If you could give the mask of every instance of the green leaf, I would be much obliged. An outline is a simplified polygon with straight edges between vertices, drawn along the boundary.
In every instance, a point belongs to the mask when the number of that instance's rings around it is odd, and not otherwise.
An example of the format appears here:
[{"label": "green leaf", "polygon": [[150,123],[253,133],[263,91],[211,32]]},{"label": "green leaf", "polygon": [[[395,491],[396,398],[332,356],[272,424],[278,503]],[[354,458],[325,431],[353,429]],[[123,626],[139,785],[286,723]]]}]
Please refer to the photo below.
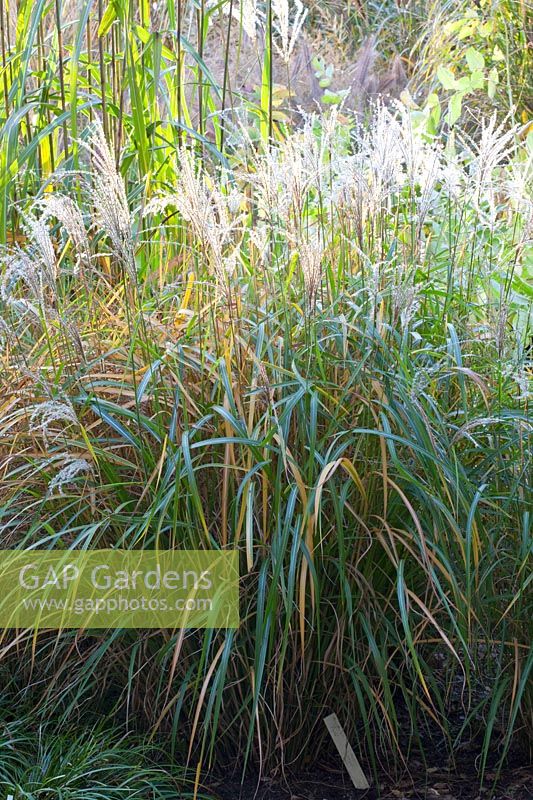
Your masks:
[{"label": "green leaf", "polygon": [[459,118],[461,114],[462,108],[463,93],[458,92],[451,97],[449,101],[448,122],[450,126],[454,125]]},{"label": "green leaf", "polygon": [[483,55],[479,51],[472,47],[467,49],[465,54],[468,66],[471,71],[480,70],[484,69],[485,65],[485,60]]},{"label": "green leaf", "polygon": [[432,122],[437,126],[440,120],[441,116],[441,108],[440,103],[439,103],[432,107],[430,115]]},{"label": "green leaf", "polygon": [[453,91],[456,87],[456,81],[454,76],[450,69],[446,67],[440,66],[437,71],[437,76],[443,87],[445,89],[449,91]]},{"label": "green leaf", "polygon": [[341,102],[345,96],[345,90],[340,90],[337,92],[325,91],[322,96],[322,102],[326,104],[336,104]]},{"label": "green leaf", "polygon": [[456,90],[462,92],[466,93],[471,91],[473,87],[472,84],[471,76],[464,76],[456,81]]},{"label": "green leaf", "polygon": [[98,36],[102,37],[107,34],[112,25],[118,18],[118,11],[114,0],[111,0],[106,9],[102,17],[98,30]]},{"label": "green leaf", "polygon": [[474,70],[471,75],[471,89],[483,89],[485,82],[485,78],[484,73],[480,70]]}]

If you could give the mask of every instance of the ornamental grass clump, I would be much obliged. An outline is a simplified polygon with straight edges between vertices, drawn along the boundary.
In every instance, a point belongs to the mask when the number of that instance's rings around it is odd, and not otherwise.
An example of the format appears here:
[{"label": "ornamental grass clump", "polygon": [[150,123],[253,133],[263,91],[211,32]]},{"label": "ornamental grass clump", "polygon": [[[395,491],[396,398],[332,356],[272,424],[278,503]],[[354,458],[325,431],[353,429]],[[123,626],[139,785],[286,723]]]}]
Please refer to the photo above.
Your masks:
[{"label": "ornamental grass clump", "polygon": [[[366,123],[337,111],[307,118],[303,126],[261,146],[240,129],[242,147],[216,160],[203,140],[177,146],[161,173],[141,182],[119,168],[98,124],[83,132],[79,183],[59,176],[19,213],[31,223],[2,256],[3,377],[9,381],[0,427],[4,447],[1,537],[16,547],[238,548],[241,565],[241,626],[236,631],[63,632],[58,636],[2,636],[0,664],[23,663],[6,677],[4,692],[11,698],[31,696],[37,718],[54,714],[63,724],[90,708],[165,735],[170,747],[202,768],[229,758],[280,770],[316,756],[327,743],[322,717],[335,711],[375,772],[436,746],[452,761],[462,742],[475,742],[481,774],[491,759],[501,765],[512,744],[530,734],[532,659],[527,640],[530,548],[530,399],[531,143],[522,130],[486,122],[478,134],[435,135],[404,103],[375,105]],[[17,312],[32,306],[39,321]]]}]

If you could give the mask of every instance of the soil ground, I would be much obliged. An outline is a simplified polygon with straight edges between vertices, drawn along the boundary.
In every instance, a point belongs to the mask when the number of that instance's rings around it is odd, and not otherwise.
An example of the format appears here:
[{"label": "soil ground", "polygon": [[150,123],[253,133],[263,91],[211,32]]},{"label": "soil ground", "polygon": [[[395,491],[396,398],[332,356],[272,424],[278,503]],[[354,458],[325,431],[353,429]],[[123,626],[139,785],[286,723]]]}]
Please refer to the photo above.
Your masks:
[{"label": "soil ground", "polygon": [[484,787],[480,787],[478,778],[473,771],[443,771],[437,767],[427,769],[413,761],[410,772],[401,780],[384,778],[379,787],[372,785],[368,791],[356,791],[352,786],[347,773],[330,765],[319,765],[304,773],[298,773],[288,777],[283,781],[268,779],[247,779],[243,784],[237,779],[220,779],[209,787],[209,792],[218,800],[533,800],[533,768],[521,765],[503,771],[495,787],[496,774],[490,770],[485,773]]}]

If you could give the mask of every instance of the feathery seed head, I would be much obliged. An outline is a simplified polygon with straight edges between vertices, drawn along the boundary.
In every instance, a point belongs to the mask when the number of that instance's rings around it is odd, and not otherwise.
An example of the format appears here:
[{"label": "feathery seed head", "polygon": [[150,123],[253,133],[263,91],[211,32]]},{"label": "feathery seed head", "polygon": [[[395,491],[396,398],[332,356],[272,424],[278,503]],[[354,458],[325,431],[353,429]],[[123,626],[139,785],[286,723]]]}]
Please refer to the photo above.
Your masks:
[{"label": "feathery seed head", "polygon": [[[76,414],[72,405],[69,400],[49,400],[41,403],[34,407],[30,417],[30,432],[40,431],[45,441],[49,441],[50,428],[54,423],[59,422],[67,425],[72,424],[79,424]],[[56,438],[58,433],[52,438]]]},{"label": "feathery seed head", "polygon": [[275,38],[274,43],[285,63],[289,62],[299,37],[308,14],[308,9],[305,8],[301,0],[294,0],[294,14],[291,21],[290,16],[290,0],[271,0],[271,5],[273,17],[273,26],[280,39],[279,45]]},{"label": "feathery seed head", "polygon": [[[222,7],[222,12],[226,15],[231,14],[233,18],[237,21],[252,42],[255,42],[257,37],[257,26],[260,18],[257,0],[233,0],[233,2],[225,3]],[[220,6],[220,0],[209,0],[207,8],[215,8]]]},{"label": "feathery seed head", "polygon": [[325,248],[323,243],[316,234],[309,239],[301,241],[298,246],[299,260],[304,280],[307,307],[311,312],[316,307],[317,295],[321,284],[322,276],[322,266]]},{"label": "feathery seed head", "polygon": [[56,218],[71,240],[76,254],[76,263],[74,269],[74,274],[78,274],[82,261],[88,266],[91,260],[89,242],[82,214],[78,206],[72,198],[57,192],[47,194],[35,203],[35,207],[42,211],[40,219],[43,224],[52,218]]},{"label": "feathery seed head", "polygon": [[116,168],[115,161],[104,135],[102,126],[98,123],[95,127],[88,143],[81,142],[90,155],[93,167],[93,184],[91,190],[92,199],[96,210],[96,223],[108,236],[115,255],[122,263],[130,278],[135,279],[136,273],[132,224],[124,181]]},{"label": "feathery seed head", "polygon": [[72,485],[76,479],[82,474],[89,476],[94,476],[94,468],[86,459],[80,458],[73,458],[67,457],[62,468],[50,481],[48,487],[48,497],[57,492],[60,496],[64,494],[64,488],[68,485]]}]

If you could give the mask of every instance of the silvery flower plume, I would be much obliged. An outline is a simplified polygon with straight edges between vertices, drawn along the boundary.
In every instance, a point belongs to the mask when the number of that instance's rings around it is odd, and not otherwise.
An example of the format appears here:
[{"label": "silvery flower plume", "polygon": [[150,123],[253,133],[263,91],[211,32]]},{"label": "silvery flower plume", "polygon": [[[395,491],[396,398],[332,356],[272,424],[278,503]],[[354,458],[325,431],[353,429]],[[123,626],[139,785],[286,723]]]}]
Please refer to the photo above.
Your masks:
[{"label": "silvery flower plume", "polygon": [[111,243],[114,254],[121,262],[131,278],[135,280],[136,274],[132,228],[132,223],[124,181],[117,169],[113,155],[106,140],[102,126],[98,123],[87,143],[81,143],[90,154],[93,168],[93,181],[91,189],[92,200],[95,207],[96,216],[95,221],[98,227],[106,233]]},{"label": "silvery flower plume", "polygon": [[[29,429],[31,433],[39,431],[43,437],[44,441],[48,443],[51,432],[51,427],[56,423],[61,423],[61,429],[71,424],[78,425],[79,422],[73,407],[70,401],[66,399],[64,400],[51,400],[40,403],[33,408],[30,417],[30,424]],[[57,430],[55,434],[52,438],[57,438],[58,433]]]},{"label": "silvery flower plume", "polygon": [[9,340],[11,333],[11,327],[1,314],[0,316],[0,352],[2,352],[6,345]]},{"label": "silvery flower plume", "polygon": [[470,162],[468,168],[468,172],[471,179],[472,195],[472,202],[480,214],[481,218],[485,218],[487,223],[492,226],[494,222],[496,211],[496,197],[499,187],[499,177],[495,175],[496,168],[510,158],[515,149],[516,126],[506,130],[503,122],[498,125],[496,121],[496,115],[492,115],[490,122],[482,121],[480,137],[476,140],[465,136],[465,142],[470,152]]},{"label": "silvery flower plume", "polygon": [[210,182],[207,175],[197,165],[193,155],[188,149],[182,148],[178,155],[179,168],[177,175],[177,182],[174,192],[151,200],[144,209],[144,213],[160,213],[170,206],[174,206],[185,221],[189,223],[195,238],[206,250],[206,255],[219,284],[226,289],[228,277],[235,267],[238,248],[234,241],[234,234],[238,230],[241,217],[239,213],[241,197],[234,191],[225,194],[218,186]]},{"label": "silvery flower plume", "polygon": [[400,118],[400,142],[406,179],[411,191],[411,200],[416,205],[417,225],[417,231],[419,235],[433,201],[438,199],[436,188],[437,182],[441,176],[442,148],[436,141],[423,137],[421,131],[414,129],[411,112],[398,100],[395,105]]},{"label": "silvery flower plume", "polygon": [[513,365],[509,364],[505,372],[517,386],[517,399],[524,402],[529,402],[533,397],[533,380],[531,372],[525,364]]},{"label": "silvery flower plume", "polygon": [[324,126],[321,136],[315,132],[314,125],[316,118],[313,114],[306,118],[302,128],[284,140],[281,145],[281,154],[282,160],[281,167],[284,178],[284,188],[290,194],[292,204],[301,211],[303,202],[308,200],[309,191],[321,189],[325,166],[324,156],[334,129],[330,126]]},{"label": "silvery flower plume", "polygon": [[309,116],[302,129],[291,134],[280,143],[255,157],[253,161],[254,171],[246,174],[246,179],[250,181],[254,188],[254,199],[261,216],[273,222],[281,221],[288,229],[293,238],[297,238],[302,223],[304,208],[309,207],[310,195],[323,189],[323,179],[326,168],[324,156],[329,142],[330,130],[326,128],[322,136],[316,135],[313,124],[315,117]]},{"label": "silvery flower plume", "polygon": [[[257,27],[259,20],[259,13],[257,0],[230,0],[223,4],[221,10],[226,15],[231,14],[234,19],[242,26],[242,30],[245,32],[252,42],[255,42],[257,37]],[[220,9],[220,0],[209,0],[208,8]]]},{"label": "silvery flower plume", "polygon": [[0,262],[5,267],[0,286],[0,296],[7,304],[12,305],[19,297],[21,289],[39,302],[44,302],[42,281],[37,265],[27,252],[17,246],[11,250],[6,252],[0,256]]},{"label": "silvery flower plume", "polygon": [[3,299],[8,302],[17,298],[17,291],[24,287],[23,291],[30,295],[30,299],[44,305],[46,289],[55,297],[58,271],[57,259],[49,232],[44,222],[29,212],[23,218],[23,227],[27,237],[27,244],[24,249],[18,245],[12,248],[6,248],[0,257],[0,262],[5,265],[5,270],[0,288],[0,293]]},{"label": "silvery flower plume", "polygon": [[36,261],[41,272],[44,282],[50,287],[55,288],[58,274],[58,267],[56,255],[48,227],[42,219],[37,219],[31,212],[23,218],[23,224],[24,230],[28,237],[30,256]]},{"label": "silvery flower plume", "polygon": [[441,165],[440,170],[439,178],[442,183],[444,189],[449,198],[456,201],[463,195],[466,182],[466,175],[461,165],[456,159],[446,158]]},{"label": "silvery flower plume", "polygon": [[60,495],[64,495],[64,488],[68,485],[72,485],[77,478],[84,473],[88,477],[94,475],[94,467],[85,459],[81,458],[67,457],[62,468],[50,481],[48,487],[48,496],[52,496],[56,493]]},{"label": "silvery flower plume", "polygon": [[401,284],[394,286],[392,296],[393,316],[395,323],[398,319],[403,330],[407,329],[411,321],[415,316],[420,304],[420,297],[421,287],[406,278]]},{"label": "silvery flower plume", "polygon": [[[278,36],[274,38],[274,43],[276,48],[285,62],[289,62],[305,21],[308,15],[308,11],[300,0],[294,0],[294,13],[291,21],[290,16],[290,0],[271,0],[271,4],[273,19],[273,27]],[[279,37],[280,43],[275,40]]]},{"label": "silvery flower plume", "polygon": [[74,275],[79,273],[81,264],[89,266],[91,261],[90,246],[82,214],[76,202],[72,198],[57,192],[47,194],[35,202],[34,207],[41,211],[40,220],[44,223],[55,217],[70,239],[76,255],[76,261],[74,267]]},{"label": "silvery flower plume", "polygon": [[305,297],[307,308],[312,311],[316,306],[317,297],[322,281],[322,267],[325,249],[322,241],[317,235],[313,235],[307,239],[300,242],[298,247],[300,267],[302,271],[304,281]]},{"label": "silvery flower plume", "polygon": [[0,261],[5,267],[0,286],[0,296],[11,308],[21,316],[29,312],[38,318],[47,318],[57,316],[55,309],[57,297],[57,283],[59,271],[58,260],[46,221],[46,216],[37,217],[34,212],[40,207],[36,204],[23,217],[23,229],[28,239],[24,248],[18,245],[11,248],[6,248],[0,256]]},{"label": "silvery flower plume", "polygon": [[376,103],[372,109],[372,114],[368,127],[357,126],[353,134],[354,154],[346,156],[332,153],[332,165],[334,173],[333,200],[342,204],[344,210],[353,216],[360,236],[367,220],[390,207],[393,198],[406,182],[401,124],[397,117],[383,103]]},{"label": "silvery flower plume", "polygon": [[170,205],[175,206],[183,219],[190,223],[197,237],[201,239],[205,236],[210,237],[217,226],[217,221],[213,206],[215,200],[214,192],[209,190],[206,183],[205,176],[198,167],[192,154],[187,148],[180,148],[177,158],[178,164],[176,187],[173,192],[153,199],[147,203],[144,210],[145,214],[162,212]]},{"label": "silvery flower plume", "polygon": [[533,210],[533,151],[531,151],[525,161],[513,161],[509,168],[505,182],[504,182],[506,194],[510,202],[510,205],[513,210],[523,214],[526,219],[530,218]]}]

